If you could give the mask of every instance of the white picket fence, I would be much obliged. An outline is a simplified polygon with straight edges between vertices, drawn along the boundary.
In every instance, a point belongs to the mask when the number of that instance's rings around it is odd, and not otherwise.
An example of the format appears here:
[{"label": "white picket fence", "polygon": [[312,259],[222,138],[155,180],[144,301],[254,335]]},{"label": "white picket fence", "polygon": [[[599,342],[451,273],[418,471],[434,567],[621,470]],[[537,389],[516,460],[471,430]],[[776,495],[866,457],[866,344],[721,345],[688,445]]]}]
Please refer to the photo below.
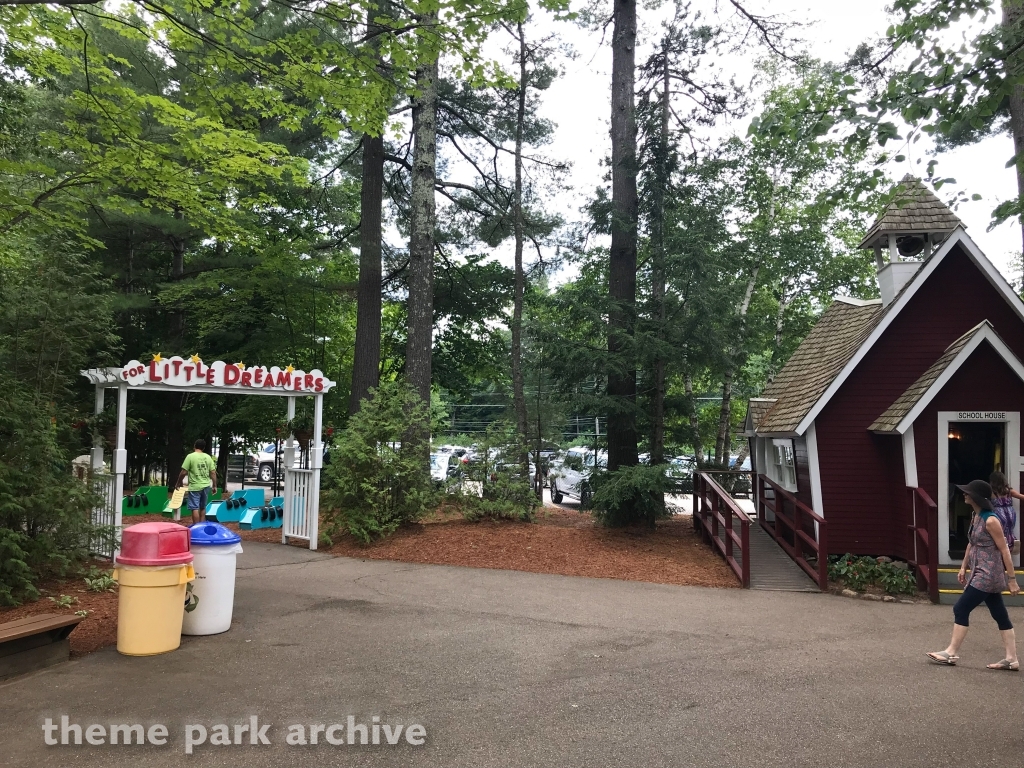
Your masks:
[{"label": "white picket fence", "polygon": [[110,528],[118,524],[118,502],[116,488],[116,475],[93,473],[91,480],[93,491],[99,498],[99,502],[92,510],[91,521],[94,526],[104,527],[105,531],[100,535],[95,535],[90,539],[89,546],[90,552],[101,557],[112,558],[114,553],[113,542],[109,534]]},{"label": "white picket fence", "polygon": [[283,539],[296,538],[313,542],[317,534],[317,523],[315,509],[318,493],[316,494],[314,470],[298,469],[285,469],[285,480],[284,501],[285,505],[282,532]]}]

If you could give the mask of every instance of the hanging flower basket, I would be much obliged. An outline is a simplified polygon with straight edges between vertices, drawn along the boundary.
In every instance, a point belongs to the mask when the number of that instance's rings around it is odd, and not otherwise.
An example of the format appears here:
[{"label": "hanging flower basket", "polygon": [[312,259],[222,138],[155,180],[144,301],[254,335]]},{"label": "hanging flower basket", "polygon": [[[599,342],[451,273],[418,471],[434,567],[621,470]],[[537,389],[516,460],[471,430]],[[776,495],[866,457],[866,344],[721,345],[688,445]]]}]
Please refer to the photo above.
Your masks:
[{"label": "hanging flower basket", "polygon": [[313,420],[310,414],[300,412],[290,421],[285,421],[278,425],[276,431],[282,438],[286,438],[290,432],[299,443],[304,445],[309,443],[313,437]]}]

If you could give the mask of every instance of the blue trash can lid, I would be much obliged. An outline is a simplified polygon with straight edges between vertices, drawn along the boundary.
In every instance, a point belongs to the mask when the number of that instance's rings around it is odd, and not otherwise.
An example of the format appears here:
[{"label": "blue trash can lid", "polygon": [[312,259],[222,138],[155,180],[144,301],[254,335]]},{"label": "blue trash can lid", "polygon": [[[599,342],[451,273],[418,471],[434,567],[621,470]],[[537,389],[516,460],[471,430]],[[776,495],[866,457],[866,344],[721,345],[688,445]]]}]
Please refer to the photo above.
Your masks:
[{"label": "blue trash can lid", "polygon": [[240,535],[223,525],[213,522],[203,522],[192,526],[190,529],[191,545],[226,545],[235,544],[241,541]]}]

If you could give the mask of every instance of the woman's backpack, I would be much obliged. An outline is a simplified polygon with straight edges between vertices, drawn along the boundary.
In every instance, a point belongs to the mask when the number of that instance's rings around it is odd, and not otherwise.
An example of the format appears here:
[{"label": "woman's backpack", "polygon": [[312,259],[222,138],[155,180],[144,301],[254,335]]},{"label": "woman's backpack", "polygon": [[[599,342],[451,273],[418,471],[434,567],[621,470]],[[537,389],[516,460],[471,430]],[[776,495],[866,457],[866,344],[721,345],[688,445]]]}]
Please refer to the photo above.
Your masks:
[{"label": "woman's backpack", "polygon": [[1016,513],[1012,503],[1012,499],[1008,497],[994,499],[997,503],[993,505],[995,513],[1001,524],[1008,547],[1012,552],[1015,548],[1016,540],[1014,534],[1014,529],[1016,522]]}]

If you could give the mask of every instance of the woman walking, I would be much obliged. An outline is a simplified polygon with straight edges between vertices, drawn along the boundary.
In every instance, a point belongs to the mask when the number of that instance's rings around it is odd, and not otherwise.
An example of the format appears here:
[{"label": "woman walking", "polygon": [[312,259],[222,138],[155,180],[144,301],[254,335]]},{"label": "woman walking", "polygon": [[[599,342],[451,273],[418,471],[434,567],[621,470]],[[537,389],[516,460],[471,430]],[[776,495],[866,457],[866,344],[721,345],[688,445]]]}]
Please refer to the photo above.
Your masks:
[{"label": "woman walking", "polygon": [[964,493],[965,502],[975,511],[971,523],[968,546],[958,577],[959,582],[964,585],[964,591],[953,608],[955,620],[951,641],[945,650],[926,654],[934,663],[953,666],[959,661],[958,651],[967,634],[970,613],[984,601],[997,624],[1004,644],[1004,659],[988,665],[989,669],[1019,671],[1014,631],[1002,598],[1002,593],[1008,586],[1011,594],[1019,594],[1020,588],[1017,582],[1013,564],[1000,521],[993,510],[991,485],[982,480],[975,480],[968,484],[955,486]]}]

